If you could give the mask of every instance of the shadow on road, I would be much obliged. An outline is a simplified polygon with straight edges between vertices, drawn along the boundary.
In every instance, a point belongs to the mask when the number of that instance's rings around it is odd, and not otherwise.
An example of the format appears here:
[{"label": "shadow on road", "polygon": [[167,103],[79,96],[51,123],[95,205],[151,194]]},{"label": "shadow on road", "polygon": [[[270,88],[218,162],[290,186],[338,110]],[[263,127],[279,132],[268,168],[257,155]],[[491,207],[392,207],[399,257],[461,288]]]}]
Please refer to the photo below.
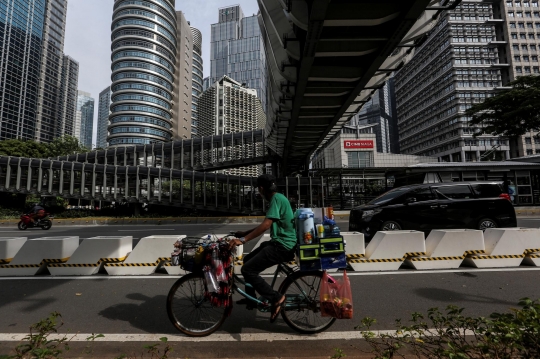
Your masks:
[{"label": "shadow on road", "polygon": [[506,305],[510,303],[510,302],[491,297],[463,293],[455,291],[445,289],[429,287],[430,288],[418,288],[413,291],[417,295],[430,300],[443,302],[447,303],[466,302],[474,303],[491,304],[497,304]]},{"label": "shadow on road", "polygon": [[[160,295],[152,297],[147,296],[137,293],[126,294],[126,299],[138,301],[140,304],[132,303],[124,303],[111,306],[99,312],[99,315],[110,320],[128,322],[131,326],[148,333],[180,334],[169,321],[166,311],[166,295]],[[249,311],[242,306],[235,305],[232,315],[225,322],[219,331],[234,334],[257,331],[271,331],[274,333],[290,333],[294,332],[280,319],[274,324],[269,324],[269,314],[261,314],[255,310]]]}]

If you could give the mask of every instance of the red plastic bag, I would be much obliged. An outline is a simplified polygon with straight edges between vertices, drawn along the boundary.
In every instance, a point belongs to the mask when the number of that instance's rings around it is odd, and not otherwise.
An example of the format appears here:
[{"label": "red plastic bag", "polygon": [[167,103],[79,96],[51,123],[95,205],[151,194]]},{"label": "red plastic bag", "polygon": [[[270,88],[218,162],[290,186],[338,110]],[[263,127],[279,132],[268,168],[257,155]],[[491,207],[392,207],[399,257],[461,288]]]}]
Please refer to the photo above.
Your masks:
[{"label": "red plastic bag", "polygon": [[324,317],[333,317],[339,319],[352,319],[353,315],[353,309],[352,292],[350,284],[350,281],[347,276],[346,271],[344,271],[343,280],[340,282],[329,276],[325,270],[324,272],[321,285],[320,297],[321,309],[321,315]]}]

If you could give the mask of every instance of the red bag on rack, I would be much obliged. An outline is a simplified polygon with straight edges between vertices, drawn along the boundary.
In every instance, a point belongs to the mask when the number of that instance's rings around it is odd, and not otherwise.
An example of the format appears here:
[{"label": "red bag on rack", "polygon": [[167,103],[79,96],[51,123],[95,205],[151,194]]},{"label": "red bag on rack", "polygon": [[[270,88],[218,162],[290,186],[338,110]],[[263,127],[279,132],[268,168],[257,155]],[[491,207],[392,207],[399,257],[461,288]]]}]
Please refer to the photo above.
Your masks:
[{"label": "red bag on rack", "polygon": [[343,276],[343,280],[339,282],[328,276],[327,272],[324,270],[321,286],[320,296],[321,314],[324,317],[333,317],[339,319],[352,319],[353,315],[353,309],[352,292],[349,280],[345,271]]}]

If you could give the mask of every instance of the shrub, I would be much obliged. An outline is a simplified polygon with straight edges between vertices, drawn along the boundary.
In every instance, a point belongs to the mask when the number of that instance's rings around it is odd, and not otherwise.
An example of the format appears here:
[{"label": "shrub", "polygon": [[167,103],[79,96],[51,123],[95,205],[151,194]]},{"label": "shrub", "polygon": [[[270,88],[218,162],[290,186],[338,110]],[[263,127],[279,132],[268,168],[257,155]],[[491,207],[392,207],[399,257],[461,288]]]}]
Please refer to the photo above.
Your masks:
[{"label": "shrub", "polygon": [[404,351],[412,352],[417,358],[480,359],[514,359],[521,358],[525,359],[540,358],[540,302],[525,298],[519,301],[520,309],[511,309],[510,313],[494,313],[488,318],[463,316],[463,309],[455,306],[448,306],[445,313],[436,308],[428,309],[427,322],[421,313],[413,313],[410,325],[402,325],[400,320],[396,321],[396,332],[389,334],[378,334],[370,329],[376,320],[369,318],[364,318],[361,325],[356,328],[362,331],[363,336],[371,348],[371,352],[376,359],[404,358]]}]

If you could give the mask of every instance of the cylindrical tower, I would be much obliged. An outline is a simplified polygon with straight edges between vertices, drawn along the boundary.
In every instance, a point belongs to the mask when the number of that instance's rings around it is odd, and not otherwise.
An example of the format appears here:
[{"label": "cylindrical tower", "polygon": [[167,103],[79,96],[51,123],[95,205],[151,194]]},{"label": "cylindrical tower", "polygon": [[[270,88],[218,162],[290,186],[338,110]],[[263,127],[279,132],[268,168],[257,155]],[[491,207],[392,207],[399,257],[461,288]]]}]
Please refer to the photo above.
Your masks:
[{"label": "cylindrical tower", "polygon": [[193,49],[192,84],[192,116],[191,133],[192,137],[199,137],[198,132],[198,100],[203,91],[203,71],[202,48],[202,33],[197,29],[191,26],[191,30],[193,38]]},{"label": "cylindrical tower", "polygon": [[173,94],[176,60],[177,32],[176,14],[174,8],[175,0],[115,0],[112,27],[112,63],[111,110],[108,141],[110,146],[170,141],[172,137],[172,111],[174,98]]}]

